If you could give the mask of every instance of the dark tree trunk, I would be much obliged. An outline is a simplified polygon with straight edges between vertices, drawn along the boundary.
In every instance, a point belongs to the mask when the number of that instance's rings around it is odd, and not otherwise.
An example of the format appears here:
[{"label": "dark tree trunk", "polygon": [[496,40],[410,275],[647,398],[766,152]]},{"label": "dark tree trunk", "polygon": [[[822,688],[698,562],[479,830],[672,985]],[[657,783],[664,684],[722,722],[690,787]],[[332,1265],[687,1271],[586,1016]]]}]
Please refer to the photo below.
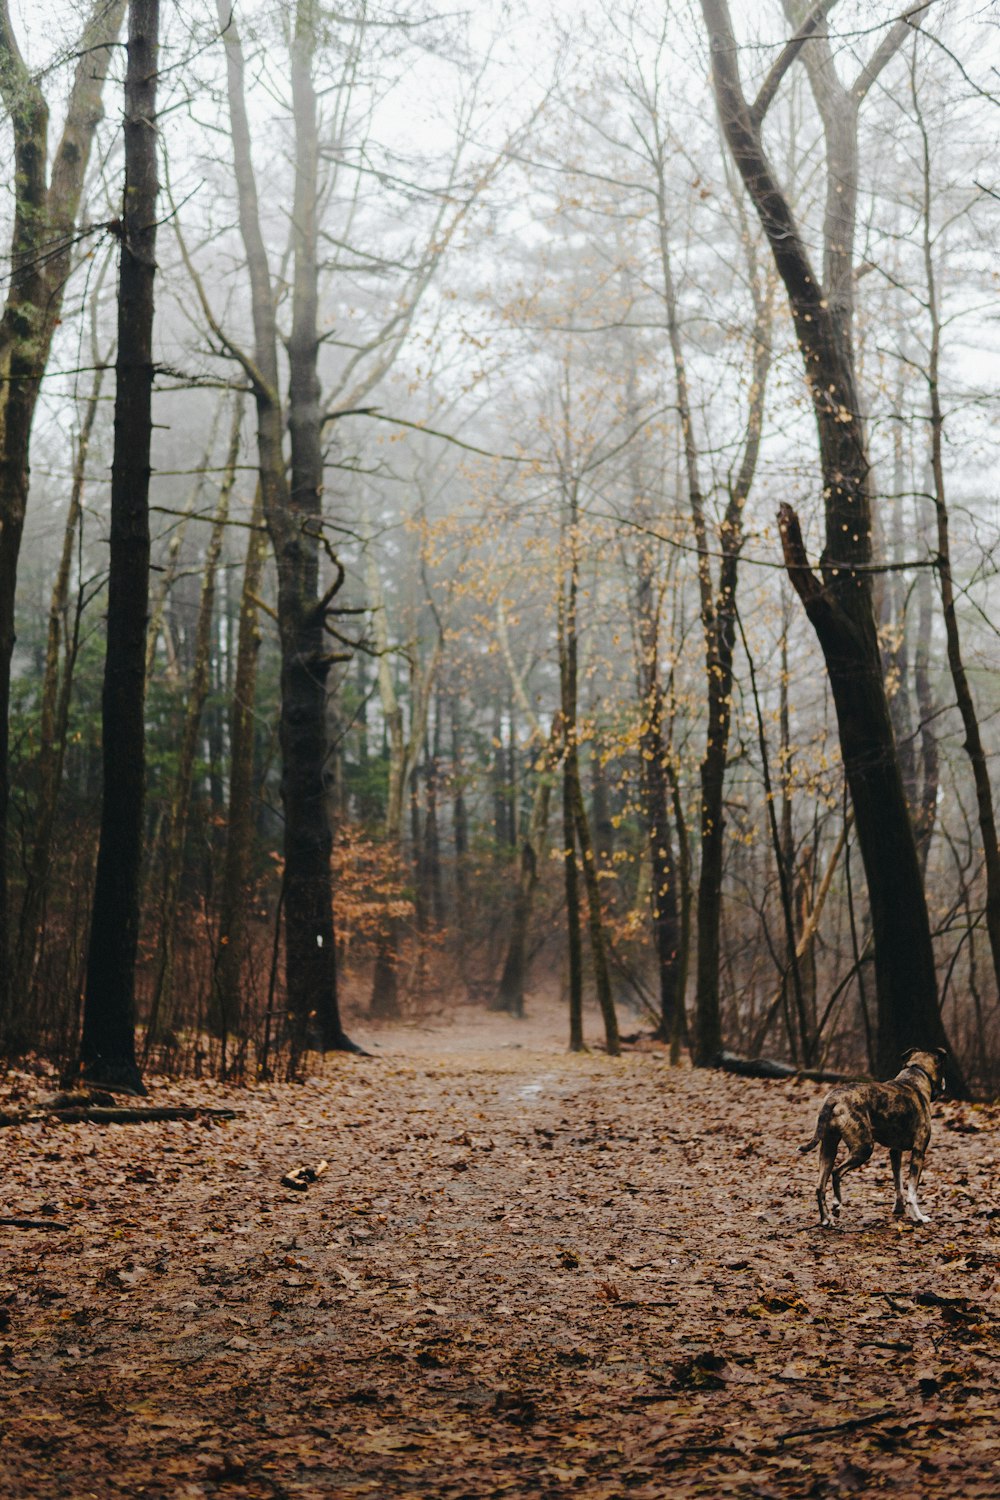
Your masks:
[{"label": "dark tree trunk", "polygon": [[[510,921],[510,932],[505,960],[496,995],[490,1008],[520,1016],[524,1015],[524,996],[528,967],[528,935],[539,875],[539,866],[545,856],[551,795],[551,779],[559,749],[560,730],[558,719],[554,723],[548,743],[534,768],[536,780],[533,792],[529,825],[522,844],[518,886]],[[577,915],[576,924],[577,942],[579,938],[579,919]]]},{"label": "dark tree trunk", "polygon": [[425,785],[425,812],[423,836],[423,869],[428,889],[430,910],[433,922],[439,931],[443,931],[447,923],[447,913],[442,875],[438,813],[438,795],[442,747],[441,742],[441,722],[442,700],[439,692],[435,699],[435,715],[431,753],[427,762]]},{"label": "dark tree trunk", "polygon": [[294,260],[291,333],[288,344],[290,374],[288,424],[291,441],[291,482],[286,477],[278,364],[275,295],[261,227],[244,92],[244,57],[230,7],[219,0],[218,13],[226,50],[229,97],[241,233],[246,251],[252,299],[255,347],[252,361],[226,342],[252,380],[257,411],[259,464],[265,519],[274,550],[278,576],[278,621],[281,655],[281,710],[282,794],[285,824],[283,904],[285,929],[286,1000],[292,1019],[293,1051],[301,1051],[312,1029],[323,1049],[357,1050],[342,1030],[339,1014],[330,863],[332,844],[326,796],[326,679],[332,659],[326,638],[332,604],[344,572],[331,556],[334,580],[322,595],[319,591],[319,554],[322,543],[323,421],[318,374],[317,162],[318,158],[317,111],[312,69],[318,19],[310,0],[302,0],[296,9],[292,55],[292,96],[295,133],[295,195],[292,218]]},{"label": "dark tree trunk", "polygon": [[826,542],[818,578],[809,566],[796,515],[784,504],[779,515],[786,568],[821,644],[836,709],[842,753],[869,890],[878,999],[877,1064],[882,1073],[893,1073],[906,1046],[947,1046],[940,1013],[930,929],[915,841],[902,781],[883,676],[872,598],[869,464],[851,341],[854,217],[857,188],[857,109],[893,50],[887,43],[909,32],[894,28],[852,88],[844,91],[836,81],[827,41],[812,36],[782,52],[768,77],[805,47],[824,47],[810,74],[827,135],[828,188],[824,278],[817,276],[760,140],[760,122],[776,84],[767,83],[753,108],[743,96],[736,45],[726,0],[701,0],[710,36],[715,93],[725,137],[764,229],[788,297],[816,419],[825,502]]},{"label": "dark tree trunk", "polygon": [[285,860],[286,995],[296,1034],[301,1042],[311,1021],[316,1025],[323,1050],[339,1048],[346,1044],[339,1017],[331,864],[332,842],[327,793],[326,683],[331,659],[326,633],[327,609],[344,575],[340,568],[324,599],[319,597],[319,556],[322,531],[323,462],[321,393],[317,365],[319,343],[317,242],[318,150],[317,106],[312,71],[318,16],[310,0],[300,0],[296,12],[291,76],[296,149],[293,218],[294,268],[291,335],[287,344],[290,370],[288,419],[291,448],[290,521],[278,563],[282,699],[282,791],[286,825]]},{"label": "dark tree trunk", "polygon": [[103,87],[124,10],[124,0],[95,0],[79,43],[78,60],[50,178],[47,182],[49,113],[42,90],[21,56],[6,0],[0,6],[0,93],[12,124],[14,157],[11,181],[15,196],[10,249],[10,280],[0,325],[0,1028],[6,1024],[11,1009],[8,888],[9,724],[11,669],[15,638],[15,599],[19,556],[28,497],[30,439],[36,403],[62,307],[76,243],[76,223],[95,130],[101,118]]},{"label": "dark tree trunk", "polygon": [[398,981],[398,956],[400,932],[399,918],[387,916],[381,924],[376,942],[376,951],[369,1008],[369,1014],[375,1019],[396,1019],[400,1013]]},{"label": "dark tree trunk", "polygon": [[110,558],[106,661],[102,702],[103,792],[101,825],[88,956],[81,1050],[83,1077],[100,1085],[144,1091],[135,1057],[134,973],[138,936],[145,763],[144,714],[149,561],[149,492],[153,373],[152,342],[154,300],[157,180],[156,92],[157,88],[159,0],[130,0],[124,118],[125,180],[118,304],[114,456],[112,465]]},{"label": "dark tree trunk", "polygon": [[461,712],[457,693],[450,696],[452,819],[454,850],[454,909],[458,931],[464,930],[468,912],[468,901],[466,868],[469,845],[468,812],[465,797],[465,773],[461,732]]},{"label": "dark tree trunk", "polygon": [[914,660],[914,686],[920,723],[920,795],[915,818],[918,857],[922,877],[925,873],[936,822],[940,776],[940,759],[935,724],[937,706],[932,685],[930,666],[933,626],[933,606],[931,577],[927,570],[922,570],[916,588],[918,616]]},{"label": "dark tree trunk", "polygon": [[566,908],[569,994],[570,1050],[576,1052],[585,1050],[583,1023],[583,985],[579,882],[575,842],[575,821],[571,780],[564,760],[562,775],[562,811],[563,857]]},{"label": "dark tree trunk", "polygon": [[614,826],[611,815],[607,775],[596,748],[590,759],[591,801],[594,830],[594,848],[598,871],[606,878],[614,875]]}]

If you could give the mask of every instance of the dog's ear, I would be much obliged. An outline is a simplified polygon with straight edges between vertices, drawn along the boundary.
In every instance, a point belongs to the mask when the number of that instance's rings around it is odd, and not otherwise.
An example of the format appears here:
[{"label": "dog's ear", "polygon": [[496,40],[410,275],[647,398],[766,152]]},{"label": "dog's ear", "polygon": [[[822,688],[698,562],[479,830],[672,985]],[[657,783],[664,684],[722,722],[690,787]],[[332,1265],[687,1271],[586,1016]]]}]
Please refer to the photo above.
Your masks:
[{"label": "dog's ear", "polygon": [[948,1049],[941,1047],[934,1049],[934,1051],[939,1060],[943,1061],[948,1055]]},{"label": "dog's ear", "polygon": [[904,1063],[907,1061],[921,1049],[914,1047],[912,1047],[905,1050],[902,1055],[902,1060]]}]

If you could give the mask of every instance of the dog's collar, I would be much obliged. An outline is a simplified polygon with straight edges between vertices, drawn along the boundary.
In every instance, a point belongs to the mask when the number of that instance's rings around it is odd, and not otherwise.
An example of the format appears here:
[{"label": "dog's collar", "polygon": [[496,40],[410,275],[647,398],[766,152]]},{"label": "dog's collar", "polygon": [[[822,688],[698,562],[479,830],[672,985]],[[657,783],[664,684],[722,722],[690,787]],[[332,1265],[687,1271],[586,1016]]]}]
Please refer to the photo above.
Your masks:
[{"label": "dog's collar", "polygon": [[940,1086],[933,1077],[923,1066],[918,1064],[908,1063],[907,1068],[908,1070],[921,1072],[929,1082],[932,1101],[937,1096],[936,1091],[940,1091]]}]

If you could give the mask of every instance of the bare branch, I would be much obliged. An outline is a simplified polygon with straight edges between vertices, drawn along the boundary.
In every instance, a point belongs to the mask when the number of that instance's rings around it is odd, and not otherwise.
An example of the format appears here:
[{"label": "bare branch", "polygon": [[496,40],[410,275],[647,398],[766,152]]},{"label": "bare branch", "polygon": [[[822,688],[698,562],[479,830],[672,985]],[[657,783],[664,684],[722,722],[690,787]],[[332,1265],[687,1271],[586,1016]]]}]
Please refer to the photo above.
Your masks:
[{"label": "bare branch", "polygon": [[787,41],[770,68],[750,109],[750,120],[755,130],[759,129],[783,78],[801,50],[803,45],[815,32],[818,26],[836,5],[839,0],[819,0],[792,38]]}]

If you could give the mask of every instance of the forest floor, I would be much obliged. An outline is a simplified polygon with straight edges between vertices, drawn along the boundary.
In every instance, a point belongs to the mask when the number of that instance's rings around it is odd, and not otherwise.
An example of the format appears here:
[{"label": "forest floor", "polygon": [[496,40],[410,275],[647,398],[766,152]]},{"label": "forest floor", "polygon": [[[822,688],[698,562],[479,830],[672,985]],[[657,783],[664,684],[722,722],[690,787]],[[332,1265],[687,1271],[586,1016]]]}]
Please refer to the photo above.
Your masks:
[{"label": "forest floor", "polygon": [[[237,1120],[121,1125],[39,1123],[1,1130],[0,1213],[62,1223],[62,1231],[0,1227],[0,1494],[6,1497],[386,1497],[741,1496],[997,1496],[1000,1212],[995,1191],[997,1109],[939,1104],[923,1193],[926,1227],[895,1220],[885,1152],[847,1182],[842,1228],[819,1230],[813,1193],[816,1159],[794,1149],[811,1134],[823,1087],[672,1069],[660,1049],[568,1056],[562,1017],[544,1010],[523,1023],[461,1006],[450,1021],[359,1032],[374,1058],[332,1057],[305,1083],[229,1090],[208,1082],[155,1082],[154,1101],[233,1105]],[[281,1175],[326,1158],[331,1168],[302,1193],[281,1186]],[[25,1100],[39,1082],[9,1074],[0,1093]]]}]

